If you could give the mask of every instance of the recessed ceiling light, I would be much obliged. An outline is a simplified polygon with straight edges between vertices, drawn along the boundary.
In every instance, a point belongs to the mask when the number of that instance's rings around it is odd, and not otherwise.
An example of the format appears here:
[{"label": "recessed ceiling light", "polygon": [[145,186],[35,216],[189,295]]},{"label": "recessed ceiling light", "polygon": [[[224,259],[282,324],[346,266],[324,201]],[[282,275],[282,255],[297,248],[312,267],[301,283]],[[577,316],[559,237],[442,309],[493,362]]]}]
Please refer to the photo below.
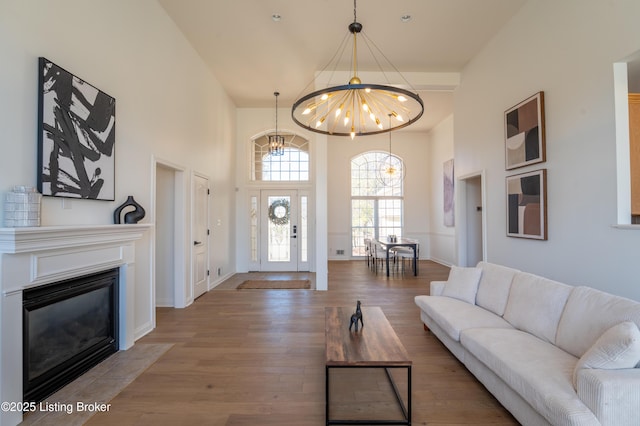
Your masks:
[{"label": "recessed ceiling light", "polygon": [[412,16],[407,14],[402,16],[401,17],[401,21],[404,23],[411,21],[412,17]]},{"label": "recessed ceiling light", "polygon": [[275,22],[279,22],[281,19],[281,15],[277,13],[274,13],[272,16],[272,20]]}]

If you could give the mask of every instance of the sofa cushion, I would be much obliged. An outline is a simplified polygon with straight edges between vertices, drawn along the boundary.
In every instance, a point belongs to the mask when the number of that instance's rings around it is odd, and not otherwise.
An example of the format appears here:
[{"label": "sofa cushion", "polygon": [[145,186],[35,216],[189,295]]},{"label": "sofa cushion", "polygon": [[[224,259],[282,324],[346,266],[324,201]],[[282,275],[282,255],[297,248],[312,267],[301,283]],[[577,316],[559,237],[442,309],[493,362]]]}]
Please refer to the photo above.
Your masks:
[{"label": "sofa cushion", "polygon": [[581,357],[606,330],[624,321],[632,321],[640,328],[640,303],[632,300],[610,294],[588,287],[576,287],[570,295],[558,326],[558,331],[555,343],[561,348],[577,357]]},{"label": "sofa cushion", "polygon": [[627,321],[612,327],[599,337],[591,348],[590,347],[579,360],[575,367],[573,375],[573,386],[577,387],[577,374],[579,370],[587,368],[604,369],[621,369],[634,368],[640,361],[640,331],[634,322]]},{"label": "sofa cushion", "polygon": [[509,297],[505,311],[504,318],[516,328],[530,333],[550,343],[555,343],[556,334],[559,321],[568,297],[574,287],[528,273],[520,272],[515,275],[512,283]]},{"label": "sofa cushion", "polygon": [[450,272],[448,279],[442,294],[443,296],[450,297],[465,301],[471,304],[475,304],[476,295],[479,281],[481,276],[482,270],[478,268],[470,267],[462,267],[452,266]]},{"label": "sofa cushion", "polygon": [[446,284],[446,281],[431,281],[430,284],[430,290],[429,295],[434,296],[441,296],[443,291]]},{"label": "sofa cushion", "polygon": [[572,371],[578,359],[553,345],[520,330],[510,329],[475,328],[465,330],[461,333],[460,342],[467,351],[466,359],[471,355],[484,364],[526,401],[552,425],[582,425],[599,424],[594,415],[579,398],[572,384]]},{"label": "sofa cushion", "polygon": [[511,268],[482,261],[478,263],[477,267],[482,269],[482,273],[477,292],[476,299],[476,304],[500,316],[504,314],[512,281],[518,270]]},{"label": "sofa cushion", "polygon": [[441,296],[422,296],[415,296],[415,302],[422,311],[436,322],[450,338],[456,341],[460,341],[460,332],[465,329],[477,327],[512,328],[512,326],[502,318],[480,307],[453,298]]}]

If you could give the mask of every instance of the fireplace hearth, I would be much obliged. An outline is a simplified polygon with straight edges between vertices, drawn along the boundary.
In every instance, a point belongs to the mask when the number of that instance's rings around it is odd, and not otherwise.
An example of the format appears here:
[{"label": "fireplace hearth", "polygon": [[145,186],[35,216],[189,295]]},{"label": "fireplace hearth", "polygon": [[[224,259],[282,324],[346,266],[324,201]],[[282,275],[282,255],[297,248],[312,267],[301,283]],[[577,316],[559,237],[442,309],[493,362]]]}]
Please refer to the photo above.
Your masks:
[{"label": "fireplace hearth", "polygon": [[23,295],[23,383],[24,401],[39,402],[118,350],[118,268],[107,271],[71,279],[26,290]]}]

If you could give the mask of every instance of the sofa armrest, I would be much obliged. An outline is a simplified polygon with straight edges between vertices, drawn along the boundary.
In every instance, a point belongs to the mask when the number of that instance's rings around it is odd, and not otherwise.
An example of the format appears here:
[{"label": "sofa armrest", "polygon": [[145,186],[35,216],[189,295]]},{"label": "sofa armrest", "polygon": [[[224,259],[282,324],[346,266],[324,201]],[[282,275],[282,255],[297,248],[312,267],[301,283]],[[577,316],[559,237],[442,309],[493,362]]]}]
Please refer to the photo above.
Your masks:
[{"label": "sofa armrest", "polygon": [[640,413],[640,368],[633,369],[610,370],[600,369],[583,369],[578,372],[577,383],[577,392],[579,397],[595,415],[603,426],[638,425],[638,413]]},{"label": "sofa armrest", "polygon": [[443,294],[444,288],[446,284],[446,281],[431,281],[430,284],[430,295],[433,296],[439,296]]}]

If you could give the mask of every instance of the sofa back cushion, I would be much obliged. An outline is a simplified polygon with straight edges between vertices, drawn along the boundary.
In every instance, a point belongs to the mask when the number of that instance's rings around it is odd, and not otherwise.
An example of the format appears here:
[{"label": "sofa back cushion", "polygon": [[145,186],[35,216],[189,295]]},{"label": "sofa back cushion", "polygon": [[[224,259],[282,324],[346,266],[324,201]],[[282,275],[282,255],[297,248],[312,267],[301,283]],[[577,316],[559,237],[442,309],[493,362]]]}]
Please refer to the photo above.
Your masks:
[{"label": "sofa back cushion", "polygon": [[579,358],[589,349],[602,334],[610,328],[624,321],[632,321],[640,328],[640,303],[635,301],[587,287],[576,287],[569,298],[559,324],[556,340],[557,346],[569,353]]},{"label": "sofa back cushion", "polygon": [[543,340],[555,344],[556,335],[558,324],[567,300],[574,287],[528,273],[520,272],[515,275],[512,283],[509,297],[505,311],[504,318],[517,329],[522,330],[534,335]]},{"label": "sofa back cushion", "polygon": [[476,295],[479,281],[482,273],[482,269],[471,267],[465,267],[451,266],[449,277],[444,287],[442,294],[442,296],[455,298],[471,304],[475,304]]},{"label": "sofa back cushion", "polygon": [[519,270],[503,266],[482,261],[478,263],[477,267],[482,269],[482,273],[477,292],[475,304],[500,316],[504,314],[513,278]]}]

